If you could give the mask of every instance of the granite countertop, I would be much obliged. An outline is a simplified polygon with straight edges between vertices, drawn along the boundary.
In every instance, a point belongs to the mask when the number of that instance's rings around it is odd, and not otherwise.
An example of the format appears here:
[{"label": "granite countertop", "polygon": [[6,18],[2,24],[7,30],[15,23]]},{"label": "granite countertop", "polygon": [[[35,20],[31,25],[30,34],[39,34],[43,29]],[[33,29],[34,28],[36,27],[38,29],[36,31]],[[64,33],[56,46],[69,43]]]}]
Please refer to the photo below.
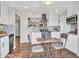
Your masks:
[{"label": "granite countertop", "polygon": [[7,36],[9,35],[4,34],[6,35],[1,35],[0,33],[0,38]]}]

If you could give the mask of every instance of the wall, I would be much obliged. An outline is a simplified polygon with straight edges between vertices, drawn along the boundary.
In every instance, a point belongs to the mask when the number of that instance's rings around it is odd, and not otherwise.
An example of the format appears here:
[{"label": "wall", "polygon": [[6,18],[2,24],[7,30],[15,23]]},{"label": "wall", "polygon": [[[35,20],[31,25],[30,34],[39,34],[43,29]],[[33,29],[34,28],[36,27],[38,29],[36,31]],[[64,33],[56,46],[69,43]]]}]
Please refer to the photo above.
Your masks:
[{"label": "wall", "polygon": [[17,21],[16,24],[16,36],[20,36],[20,21]]},{"label": "wall", "polygon": [[27,37],[28,31],[28,21],[27,17],[24,17],[23,14],[20,18],[20,35],[21,35],[20,39],[20,43],[22,43],[29,42]]},{"label": "wall", "polygon": [[15,15],[16,11],[15,8],[11,7],[7,7],[9,8],[8,13],[8,19],[9,17],[8,21],[9,23],[8,22],[9,25],[14,24],[15,24]]},{"label": "wall", "polygon": [[16,36],[20,36],[20,17],[19,16],[15,16],[16,20],[15,22],[16,26]]}]

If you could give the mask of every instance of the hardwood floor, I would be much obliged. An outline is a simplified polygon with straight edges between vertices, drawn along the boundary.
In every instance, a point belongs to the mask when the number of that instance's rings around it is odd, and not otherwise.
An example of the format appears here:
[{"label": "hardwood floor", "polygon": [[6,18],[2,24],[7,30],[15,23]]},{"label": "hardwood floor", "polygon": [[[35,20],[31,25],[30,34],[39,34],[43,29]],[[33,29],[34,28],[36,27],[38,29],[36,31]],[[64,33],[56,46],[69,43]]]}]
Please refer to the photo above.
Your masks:
[{"label": "hardwood floor", "polygon": [[[18,37],[16,37],[16,45],[17,45],[16,49],[13,50],[11,54],[8,54],[7,58],[28,58],[30,54],[30,52],[29,43],[21,43],[20,45],[20,38]],[[61,55],[58,51],[58,53],[56,57],[55,54],[55,49],[51,48],[50,51],[51,55],[50,58],[76,58],[78,57],[74,54],[70,52],[65,49],[65,51],[64,49]],[[40,57],[38,52],[34,57],[35,58],[41,58],[41,55]],[[46,54],[46,50],[44,53],[45,53],[44,56]]]}]

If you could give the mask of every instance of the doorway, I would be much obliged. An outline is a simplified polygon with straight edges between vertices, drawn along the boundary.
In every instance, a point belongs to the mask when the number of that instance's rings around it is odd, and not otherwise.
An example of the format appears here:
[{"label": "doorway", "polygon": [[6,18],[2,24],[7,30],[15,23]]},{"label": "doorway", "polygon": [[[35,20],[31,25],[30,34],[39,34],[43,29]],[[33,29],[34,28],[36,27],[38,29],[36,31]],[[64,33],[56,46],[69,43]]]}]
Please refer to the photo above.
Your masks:
[{"label": "doorway", "polygon": [[16,48],[19,48],[20,46],[20,18],[17,14],[16,16],[16,20],[15,25],[16,23],[15,27],[16,25]]}]

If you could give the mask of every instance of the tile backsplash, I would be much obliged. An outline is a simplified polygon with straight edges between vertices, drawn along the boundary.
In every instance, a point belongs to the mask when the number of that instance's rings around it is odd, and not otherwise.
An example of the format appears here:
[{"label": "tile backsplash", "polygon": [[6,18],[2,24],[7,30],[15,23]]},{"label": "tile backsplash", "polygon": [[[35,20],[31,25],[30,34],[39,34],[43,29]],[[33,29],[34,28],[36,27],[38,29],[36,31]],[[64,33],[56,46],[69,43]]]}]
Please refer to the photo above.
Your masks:
[{"label": "tile backsplash", "polygon": [[0,25],[0,31],[2,32],[6,32],[6,34],[10,34],[14,33],[14,26],[12,25]]},{"label": "tile backsplash", "polygon": [[60,32],[61,28],[60,30],[60,26],[49,26],[48,29],[48,31],[55,32]]}]

